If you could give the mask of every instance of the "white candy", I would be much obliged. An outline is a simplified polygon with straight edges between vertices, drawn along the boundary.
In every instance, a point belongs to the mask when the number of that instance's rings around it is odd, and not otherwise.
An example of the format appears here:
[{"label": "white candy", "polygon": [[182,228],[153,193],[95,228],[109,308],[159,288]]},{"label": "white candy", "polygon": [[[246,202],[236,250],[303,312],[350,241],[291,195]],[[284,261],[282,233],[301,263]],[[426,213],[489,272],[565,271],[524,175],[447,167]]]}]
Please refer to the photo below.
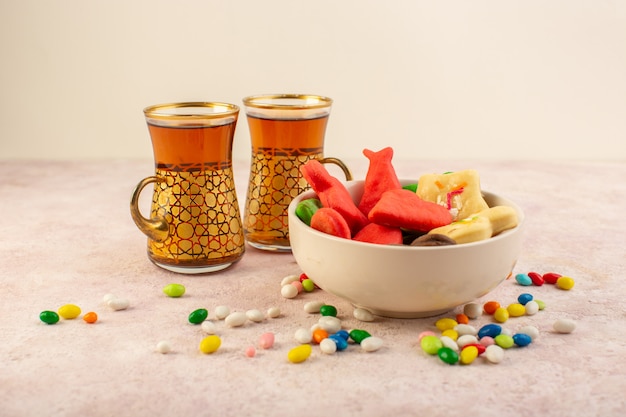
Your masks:
[{"label": "white candy", "polygon": [[513,334],[511,330],[511,329],[503,327],[502,326],[501,333],[501,334],[508,335],[508,336],[512,336]]},{"label": "white candy", "polygon": [[276,318],[280,316],[281,312],[280,308],[276,307],[270,307],[267,312],[267,316],[271,318]]},{"label": "white candy", "polygon": [[292,282],[299,281],[299,276],[297,275],[288,275],[281,280],[281,287],[285,285],[291,284]]},{"label": "white candy", "polygon": [[115,311],[124,310],[128,308],[130,304],[129,300],[124,298],[111,298],[107,303],[107,305]]},{"label": "white candy", "polygon": [[246,317],[250,320],[257,323],[262,322],[265,318],[264,314],[259,310],[257,309],[253,309],[246,311]]},{"label": "white candy", "polygon": [[302,344],[310,343],[312,340],[312,331],[308,329],[304,328],[301,328],[297,329],[294,335],[295,340]]},{"label": "white candy", "polygon": [[530,316],[536,314],[539,310],[539,306],[537,302],[533,300],[531,300],[525,304],[525,314]]},{"label": "white candy", "polygon": [[375,319],[373,314],[369,311],[365,309],[361,308],[358,308],[354,309],[353,314],[354,318],[360,321],[367,322],[371,322]]},{"label": "white candy", "polygon": [[226,318],[230,313],[230,309],[228,306],[222,305],[221,306],[217,306],[215,309],[215,315],[218,320],[221,320]]},{"label": "white candy", "polygon": [[159,353],[166,354],[170,352],[171,350],[171,346],[169,342],[165,341],[161,341],[157,344],[156,348]]},{"label": "white candy", "polygon": [[298,291],[297,287],[291,284],[286,284],[281,287],[281,295],[285,298],[289,299],[294,298],[298,295]]},{"label": "white candy", "polygon": [[491,363],[497,364],[498,363],[502,362],[502,361],[504,357],[504,350],[499,346],[494,344],[487,347],[484,354],[485,358]]},{"label": "white candy", "polygon": [[248,319],[245,313],[241,312],[231,312],[225,319],[225,324],[230,327],[239,327],[244,325]]},{"label": "white candy", "polygon": [[321,341],[319,345],[322,352],[326,354],[333,354],[336,352],[337,348],[336,344],[332,339],[326,338]]},{"label": "white candy", "polygon": [[471,319],[475,319],[481,316],[482,312],[482,307],[480,304],[471,302],[473,303],[469,303],[464,306],[464,313],[467,317]]},{"label": "white candy", "polygon": [[443,346],[447,347],[457,352],[459,351],[459,347],[456,341],[448,336],[442,336],[441,335],[440,340],[442,342]]},{"label": "white candy", "polygon": [[211,321],[207,320],[201,323],[201,328],[205,333],[210,334],[216,334],[217,329],[215,324]]},{"label": "white candy", "polygon": [[116,298],[117,297],[113,294],[109,293],[103,296],[103,299],[102,299],[105,304],[108,304],[109,301]]},{"label": "white candy", "polygon": [[477,329],[470,325],[466,324],[459,324],[455,326],[455,330],[456,330],[459,336],[466,335],[471,335],[476,336],[478,333]]},{"label": "white candy", "polygon": [[362,349],[367,352],[374,352],[380,349],[383,345],[383,340],[380,338],[374,336],[370,336],[362,340],[360,344]]},{"label": "white candy", "polygon": [[318,323],[322,329],[326,330],[330,334],[338,332],[341,328],[341,320],[336,317],[332,316],[322,316],[318,321]]},{"label": "white candy", "polygon": [[527,335],[530,336],[531,340],[535,341],[539,336],[539,329],[534,326],[528,325],[519,329],[518,333],[522,333]]},{"label": "white candy", "polygon": [[469,344],[478,343],[477,337],[473,335],[463,335],[459,337],[458,338],[456,342],[458,346],[458,347],[462,349],[465,345]]},{"label": "white candy", "polygon": [[572,333],[575,330],[576,326],[576,322],[570,319],[566,319],[563,318],[556,320],[553,325],[553,328],[556,332],[564,334]]},{"label": "white candy", "polygon": [[313,314],[318,313],[320,312],[320,308],[326,304],[322,301],[312,301],[305,303],[303,308],[306,313]]}]

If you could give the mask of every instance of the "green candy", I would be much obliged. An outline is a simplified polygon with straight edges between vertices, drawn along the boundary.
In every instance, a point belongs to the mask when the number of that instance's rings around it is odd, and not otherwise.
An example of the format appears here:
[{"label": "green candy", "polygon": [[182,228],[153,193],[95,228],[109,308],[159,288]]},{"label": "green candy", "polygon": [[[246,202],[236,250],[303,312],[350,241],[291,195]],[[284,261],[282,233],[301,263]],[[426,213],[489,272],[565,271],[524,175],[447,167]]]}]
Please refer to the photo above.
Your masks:
[{"label": "green candy", "polygon": [[495,343],[499,346],[504,349],[508,349],[514,346],[514,340],[511,336],[504,334],[500,334],[494,338]]},{"label": "green candy", "polygon": [[320,307],[320,314],[323,316],[331,316],[336,317],[337,315],[337,310],[334,306],[330,305],[324,305]]},{"label": "green candy", "polygon": [[208,316],[208,312],[205,308],[201,308],[196,310],[189,314],[188,319],[189,322],[193,324],[199,324],[206,320]]},{"label": "green candy", "polygon": [[414,184],[409,184],[402,187],[404,189],[411,191],[415,193],[417,191],[418,185],[417,183],[412,183]]},{"label": "green candy", "polygon": [[312,198],[301,201],[296,207],[295,214],[308,226],[310,226],[312,216],[318,209],[322,207],[322,203],[319,199]]},{"label": "green candy", "polygon": [[439,338],[435,336],[431,335],[427,335],[421,339],[420,343],[422,350],[428,354],[432,355],[436,355],[443,346],[443,344]]},{"label": "green candy", "polygon": [[358,329],[354,329],[350,331],[349,335],[352,340],[356,343],[359,344],[365,339],[372,336],[371,335],[370,333],[364,330]]},{"label": "green candy", "polygon": [[186,290],[185,287],[181,284],[172,283],[167,285],[163,288],[163,292],[168,296],[173,298],[177,298],[183,296]]},{"label": "green candy", "polygon": [[42,311],[39,316],[40,320],[45,323],[51,325],[57,323],[59,320],[59,316],[56,312],[52,311]]},{"label": "green candy", "polygon": [[441,347],[437,352],[438,357],[444,362],[448,364],[452,365],[458,362],[459,360],[459,355],[452,349],[448,347]]}]

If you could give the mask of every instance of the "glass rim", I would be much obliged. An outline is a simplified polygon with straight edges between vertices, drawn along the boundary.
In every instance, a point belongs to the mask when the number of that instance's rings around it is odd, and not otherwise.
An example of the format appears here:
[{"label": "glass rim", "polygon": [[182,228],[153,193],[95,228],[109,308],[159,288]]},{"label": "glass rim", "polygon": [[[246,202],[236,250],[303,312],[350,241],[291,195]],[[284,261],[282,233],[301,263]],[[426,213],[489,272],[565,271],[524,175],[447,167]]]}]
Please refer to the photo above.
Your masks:
[{"label": "glass rim", "polygon": [[[330,107],[334,101],[330,98],[322,95],[304,94],[262,94],[244,97],[242,100],[245,106],[254,108],[265,109],[293,109],[304,110]],[[296,103],[292,102],[300,100],[301,102]],[[278,101],[284,100],[283,104]]]},{"label": "glass rim", "polygon": [[[146,107],[143,111],[145,116],[151,119],[166,120],[176,120],[215,119],[230,116],[236,116],[239,112],[239,106],[233,104],[222,102],[175,102],[153,105]],[[201,112],[197,111],[181,112],[181,110],[186,108],[193,109],[212,109],[215,111],[209,112]]]}]

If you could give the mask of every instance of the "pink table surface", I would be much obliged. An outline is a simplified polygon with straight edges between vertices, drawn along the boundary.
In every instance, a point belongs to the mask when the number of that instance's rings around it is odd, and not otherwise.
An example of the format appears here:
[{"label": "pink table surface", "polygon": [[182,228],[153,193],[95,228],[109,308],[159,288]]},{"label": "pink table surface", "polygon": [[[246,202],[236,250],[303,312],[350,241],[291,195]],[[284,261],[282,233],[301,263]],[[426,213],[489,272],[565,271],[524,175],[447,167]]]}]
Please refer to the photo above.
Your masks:
[{"label": "pink table surface", "polygon": [[[528,347],[506,350],[504,362],[494,366],[480,359],[468,366],[449,366],[419,350],[418,333],[434,329],[435,318],[405,320],[380,318],[370,324],[355,321],[351,304],[320,290],[289,300],[279,295],[281,278],[301,272],[291,254],[266,253],[248,247],[243,260],[224,272],[202,276],[184,276],[161,270],[146,259],[145,239],[132,222],[128,209],[130,193],[139,179],[153,173],[152,161],[113,160],[109,161],[0,161],[0,376],[0,416],[318,416],[322,415],[467,416],[616,416],[625,413],[626,371],[622,365],[626,354],[626,249],[624,213],[626,205],[626,162],[565,161],[394,161],[399,178],[412,178],[424,173],[473,168],[479,170],[483,189],[506,195],[520,204],[527,217],[524,248],[514,272],[553,271],[575,278],[576,286],[569,292],[550,286],[523,288],[510,279],[478,301],[497,300],[504,304],[513,303],[521,292],[531,292],[548,306],[534,316],[511,319],[504,325],[514,331],[526,323],[540,328],[540,338]],[[297,344],[293,335],[298,328],[312,326],[319,316],[303,312],[304,303],[317,299],[336,306],[345,329],[362,328],[385,340],[383,349],[368,354],[355,345],[334,355],[323,355],[315,345],[310,359],[298,365],[287,362],[287,352]],[[215,320],[223,346],[213,355],[200,354],[197,346],[204,335],[199,326],[187,324],[187,314],[198,308],[214,309],[225,304],[235,311],[280,307],[281,317],[232,329]],[[91,326],[79,319],[50,326],[39,321],[39,312],[68,303],[98,312],[100,320]],[[275,332],[276,346],[249,359],[243,352],[265,332]],[[101,300],[108,292],[130,299],[130,309],[113,313]],[[239,203],[243,203],[248,172],[246,162],[235,163]],[[577,321],[575,332],[565,336],[552,332],[552,323],[560,317]],[[185,284],[188,293],[180,299],[167,298],[160,290],[171,281]],[[365,157],[348,161],[356,178],[363,178],[367,168]],[[156,343],[168,339],[174,350],[166,356],[156,352]],[[485,316],[470,323],[477,327],[491,321]]]}]

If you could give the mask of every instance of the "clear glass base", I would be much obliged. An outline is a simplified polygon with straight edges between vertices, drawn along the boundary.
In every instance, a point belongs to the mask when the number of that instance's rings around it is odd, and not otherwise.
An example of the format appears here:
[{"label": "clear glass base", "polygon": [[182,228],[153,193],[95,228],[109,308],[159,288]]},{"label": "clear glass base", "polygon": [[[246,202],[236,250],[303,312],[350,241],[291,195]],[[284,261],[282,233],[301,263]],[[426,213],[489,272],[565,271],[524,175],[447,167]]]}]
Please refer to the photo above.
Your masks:
[{"label": "clear glass base", "polygon": [[177,273],[190,275],[195,274],[199,274],[210,273],[220,271],[225,269],[232,265],[232,262],[217,265],[205,266],[197,266],[191,267],[175,266],[161,263],[153,261],[154,264],[166,270]]},{"label": "clear glass base", "polygon": [[247,243],[251,246],[257,249],[268,251],[279,252],[285,252],[283,253],[291,252],[291,247],[289,246],[275,245],[271,245],[253,242],[248,241]]}]

